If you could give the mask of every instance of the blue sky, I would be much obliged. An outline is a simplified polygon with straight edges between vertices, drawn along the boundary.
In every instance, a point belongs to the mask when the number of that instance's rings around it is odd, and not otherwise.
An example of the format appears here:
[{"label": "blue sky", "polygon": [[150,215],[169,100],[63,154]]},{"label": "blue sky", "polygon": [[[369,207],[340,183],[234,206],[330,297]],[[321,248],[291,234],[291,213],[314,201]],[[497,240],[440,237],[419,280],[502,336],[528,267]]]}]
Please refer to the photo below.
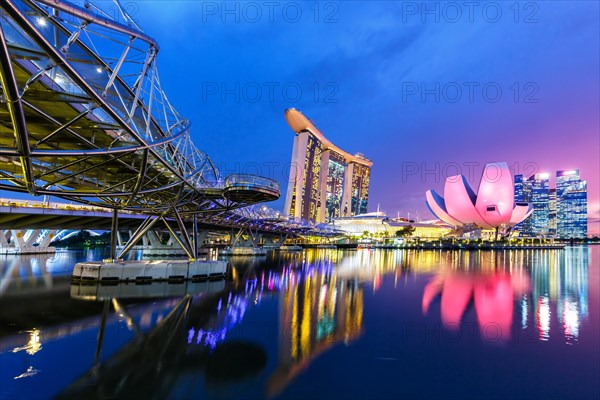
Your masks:
[{"label": "blue sky", "polygon": [[[411,2],[389,1],[290,2],[176,1],[121,1],[141,27],[160,43],[159,64],[163,86],[179,112],[192,121],[192,135],[197,146],[208,153],[225,173],[242,172],[257,173],[278,179],[285,194],[294,135],[282,116],[286,108],[295,107],[309,117],[337,145],[350,152],[361,152],[374,161],[369,207],[373,211],[378,205],[390,215],[419,212],[425,218],[432,218],[425,207],[424,192],[431,188],[441,191],[445,176],[463,172],[476,187],[485,162],[506,161],[516,172],[525,174],[577,168],[588,182],[590,215],[597,219],[600,212],[599,178],[600,40],[600,9],[597,1],[477,2]],[[282,210],[285,196],[270,205]]]},{"label": "blue sky", "polygon": [[[259,172],[278,179],[285,190],[294,134],[283,119],[283,110],[294,106],[310,117],[333,142],[351,152],[362,152],[374,161],[369,208],[374,209],[378,204],[390,214],[419,211],[428,217],[422,193],[430,187],[441,189],[445,175],[454,173],[458,164],[466,174],[471,164],[475,186],[485,162],[506,161],[521,173],[579,168],[589,183],[591,213],[598,211],[599,93],[599,11],[598,2],[476,2],[471,10],[462,2],[341,1],[337,2],[253,2],[147,1],[130,6],[136,19],[162,45],[159,58],[163,84],[179,111],[192,121],[194,141],[227,172]],[[272,205],[282,209],[283,199]]]}]

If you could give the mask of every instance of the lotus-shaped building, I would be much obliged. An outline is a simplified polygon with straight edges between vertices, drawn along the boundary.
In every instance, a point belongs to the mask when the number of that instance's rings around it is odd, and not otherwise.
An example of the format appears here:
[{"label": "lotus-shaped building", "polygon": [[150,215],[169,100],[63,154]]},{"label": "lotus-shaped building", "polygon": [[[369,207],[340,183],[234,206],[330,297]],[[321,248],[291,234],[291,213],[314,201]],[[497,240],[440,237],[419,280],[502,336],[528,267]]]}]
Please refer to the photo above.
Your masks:
[{"label": "lotus-shaped building", "polygon": [[486,164],[477,193],[473,192],[466,180],[462,175],[451,176],[446,179],[444,189],[444,198],[432,190],[426,191],[426,201],[431,212],[437,217],[455,228],[461,228],[468,225],[483,229],[505,229],[510,228],[524,220],[533,212],[531,204],[514,201],[514,185],[512,175],[507,164],[503,162]]}]

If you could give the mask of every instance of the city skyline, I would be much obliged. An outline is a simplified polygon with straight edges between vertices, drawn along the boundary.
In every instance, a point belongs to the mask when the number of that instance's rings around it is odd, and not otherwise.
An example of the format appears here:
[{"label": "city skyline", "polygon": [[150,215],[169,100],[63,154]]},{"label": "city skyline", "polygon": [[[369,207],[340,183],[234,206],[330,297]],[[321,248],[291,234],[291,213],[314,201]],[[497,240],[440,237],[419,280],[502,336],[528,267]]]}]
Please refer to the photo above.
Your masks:
[{"label": "city skyline", "polygon": [[518,225],[518,229],[527,236],[537,236],[571,238],[583,238],[587,237],[589,225],[587,218],[587,181],[581,179],[579,170],[558,170],[555,175],[555,185],[551,188],[549,183],[551,174],[547,173],[537,173],[528,177],[521,175],[514,175],[514,185],[515,189],[514,196],[515,201],[532,203],[533,211],[530,217]]},{"label": "city skyline", "polygon": [[[598,3],[539,3],[534,23],[523,21],[525,10],[516,24],[508,3],[503,8],[501,21],[489,23],[478,12],[470,22],[465,9],[461,20],[454,22],[431,15],[410,14],[397,2],[368,2],[357,6],[339,2],[330,24],[323,19],[335,10],[322,10],[315,24],[314,11],[305,7],[297,23],[281,18],[281,8],[274,11],[272,22],[266,9],[256,22],[236,15],[208,14],[201,4],[151,2],[137,10],[136,19],[158,21],[147,28],[149,34],[161,37],[164,75],[183,76],[193,63],[200,78],[182,86],[178,79],[165,79],[173,101],[193,123],[192,134],[200,148],[211,154],[222,171],[251,171],[274,177],[286,188],[291,144],[288,128],[280,113],[292,106],[311,116],[334,143],[350,151],[363,151],[377,165],[371,180],[369,212],[379,205],[390,215],[429,215],[422,193],[444,181],[444,177],[462,173],[473,185],[486,163],[504,159],[518,173],[579,169],[588,181],[590,229],[590,233],[599,234],[600,203],[598,162],[599,100],[598,91],[589,89],[599,85]],[[480,90],[487,82],[498,83],[504,96],[497,102],[483,98],[479,90],[471,103],[465,82],[476,82]],[[463,98],[451,103],[452,81],[461,84]],[[441,95],[419,93],[412,95],[415,83],[426,90],[439,86]],[[269,206],[284,210],[284,196]],[[298,97],[293,90],[297,83],[303,91]],[[197,18],[181,18],[181,10]],[[180,41],[182,32],[190,37],[190,41]],[[255,62],[269,57],[270,63]],[[289,95],[281,93],[287,84]]]},{"label": "city skyline", "polygon": [[[375,2],[352,8],[340,3],[331,20],[325,23],[325,9],[316,23],[312,10],[304,9],[302,18],[294,23],[278,14],[271,20],[265,16],[257,21],[208,13],[202,4],[156,1],[135,9],[134,17],[150,35],[161,39],[161,67],[163,82],[175,106],[192,122],[192,138],[199,148],[211,155],[222,173],[248,172],[273,177],[285,188],[288,184],[290,137],[280,112],[289,107],[299,108],[316,120],[333,142],[350,151],[363,151],[377,166],[371,180],[369,212],[379,206],[389,214],[430,216],[422,194],[429,188],[443,182],[445,177],[462,173],[472,185],[478,179],[486,162],[505,160],[515,173],[532,174],[536,172],[577,169],[587,178],[589,229],[591,235],[600,235],[600,176],[598,165],[600,98],[590,87],[598,86],[600,26],[593,16],[598,14],[598,3],[578,3],[577,7],[557,7],[542,2],[533,22],[513,19],[513,11],[505,7],[502,20],[492,23],[480,17],[450,21],[446,18],[410,13],[399,4]],[[484,87],[500,87],[503,95],[497,102],[477,90],[471,102],[468,87]],[[200,78],[183,83],[177,77],[185,75],[193,63]],[[268,206],[284,210],[284,196]],[[457,102],[452,96],[458,83],[463,95]],[[255,63],[256,58],[270,57],[271,63]],[[197,18],[181,18],[183,8]],[[180,41],[183,30],[192,40]],[[3,192],[2,197],[20,197],[14,193]],[[299,85],[301,96],[292,92]],[[500,45],[504,50],[498,53],[493,50]],[[399,24],[408,29],[394,29]]]}]

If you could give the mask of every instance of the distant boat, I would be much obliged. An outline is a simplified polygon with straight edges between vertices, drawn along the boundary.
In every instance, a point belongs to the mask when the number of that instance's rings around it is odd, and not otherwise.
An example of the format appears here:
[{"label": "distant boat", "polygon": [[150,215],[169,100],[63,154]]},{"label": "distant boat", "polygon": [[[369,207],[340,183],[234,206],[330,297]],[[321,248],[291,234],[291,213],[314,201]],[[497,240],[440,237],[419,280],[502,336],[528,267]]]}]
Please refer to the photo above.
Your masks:
[{"label": "distant boat", "polygon": [[303,249],[303,248],[297,245],[281,245],[278,250],[283,251],[302,251]]}]

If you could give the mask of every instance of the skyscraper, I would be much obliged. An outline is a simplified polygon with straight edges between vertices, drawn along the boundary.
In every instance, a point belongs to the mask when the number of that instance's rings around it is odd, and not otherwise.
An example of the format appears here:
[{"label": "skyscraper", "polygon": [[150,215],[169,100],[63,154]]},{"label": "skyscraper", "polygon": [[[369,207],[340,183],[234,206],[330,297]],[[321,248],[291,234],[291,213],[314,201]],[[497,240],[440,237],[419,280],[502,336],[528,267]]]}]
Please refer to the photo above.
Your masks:
[{"label": "skyscraper", "polygon": [[530,201],[534,210],[530,218],[530,230],[529,232],[531,236],[549,236],[549,222],[550,218],[549,201],[549,174],[545,173],[540,173],[532,176],[527,180],[528,188],[530,191]]},{"label": "skyscraper", "polygon": [[549,189],[549,231],[548,229],[549,236],[557,236],[557,206],[556,189]]},{"label": "skyscraper", "polygon": [[562,238],[587,238],[587,182],[580,179],[579,170],[570,170],[568,171],[557,171],[556,178],[557,230],[557,235]]},{"label": "skyscraper", "polygon": [[367,212],[369,184],[372,162],[359,153],[353,155],[344,151],[335,145],[324,136],[308,118],[299,111],[294,109],[288,109],[285,113],[286,120],[296,134],[294,141],[292,156],[292,162],[284,212],[298,218],[302,218],[318,222],[324,222],[340,216],[351,216]]},{"label": "skyscraper", "polygon": [[514,198],[515,202],[520,202],[529,201],[524,198],[523,189],[523,183],[524,179],[523,175],[519,174],[515,175],[514,176]]},{"label": "skyscraper", "polygon": [[[518,174],[514,176],[514,197],[515,203],[520,202],[531,202],[531,185],[523,175]],[[514,229],[518,231],[523,235],[531,235],[531,221],[532,217],[530,216],[520,223],[515,225]]]},{"label": "skyscraper", "polygon": [[515,201],[531,203],[533,207],[533,213],[525,220],[514,227],[518,231],[524,236],[529,236],[533,237],[549,235],[549,222],[550,218],[549,199],[550,194],[549,189],[549,174],[545,173],[532,175],[530,178],[524,178],[523,175],[515,175],[514,179],[515,187]]},{"label": "skyscraper", "polygon": [[514,228],[524,236],[557,236],[561,238],[587,238],[587,182],[580,179],[578,169],[568,171],[558,171],[556,175],[556,189],[549,189],[548,184],[549,174],[537,174],[526,179],[521,175],[515,175],[514,181],[515,189],[515,201],[522,201],[529,202],[534,206],[534,211],[531,216]]}]

